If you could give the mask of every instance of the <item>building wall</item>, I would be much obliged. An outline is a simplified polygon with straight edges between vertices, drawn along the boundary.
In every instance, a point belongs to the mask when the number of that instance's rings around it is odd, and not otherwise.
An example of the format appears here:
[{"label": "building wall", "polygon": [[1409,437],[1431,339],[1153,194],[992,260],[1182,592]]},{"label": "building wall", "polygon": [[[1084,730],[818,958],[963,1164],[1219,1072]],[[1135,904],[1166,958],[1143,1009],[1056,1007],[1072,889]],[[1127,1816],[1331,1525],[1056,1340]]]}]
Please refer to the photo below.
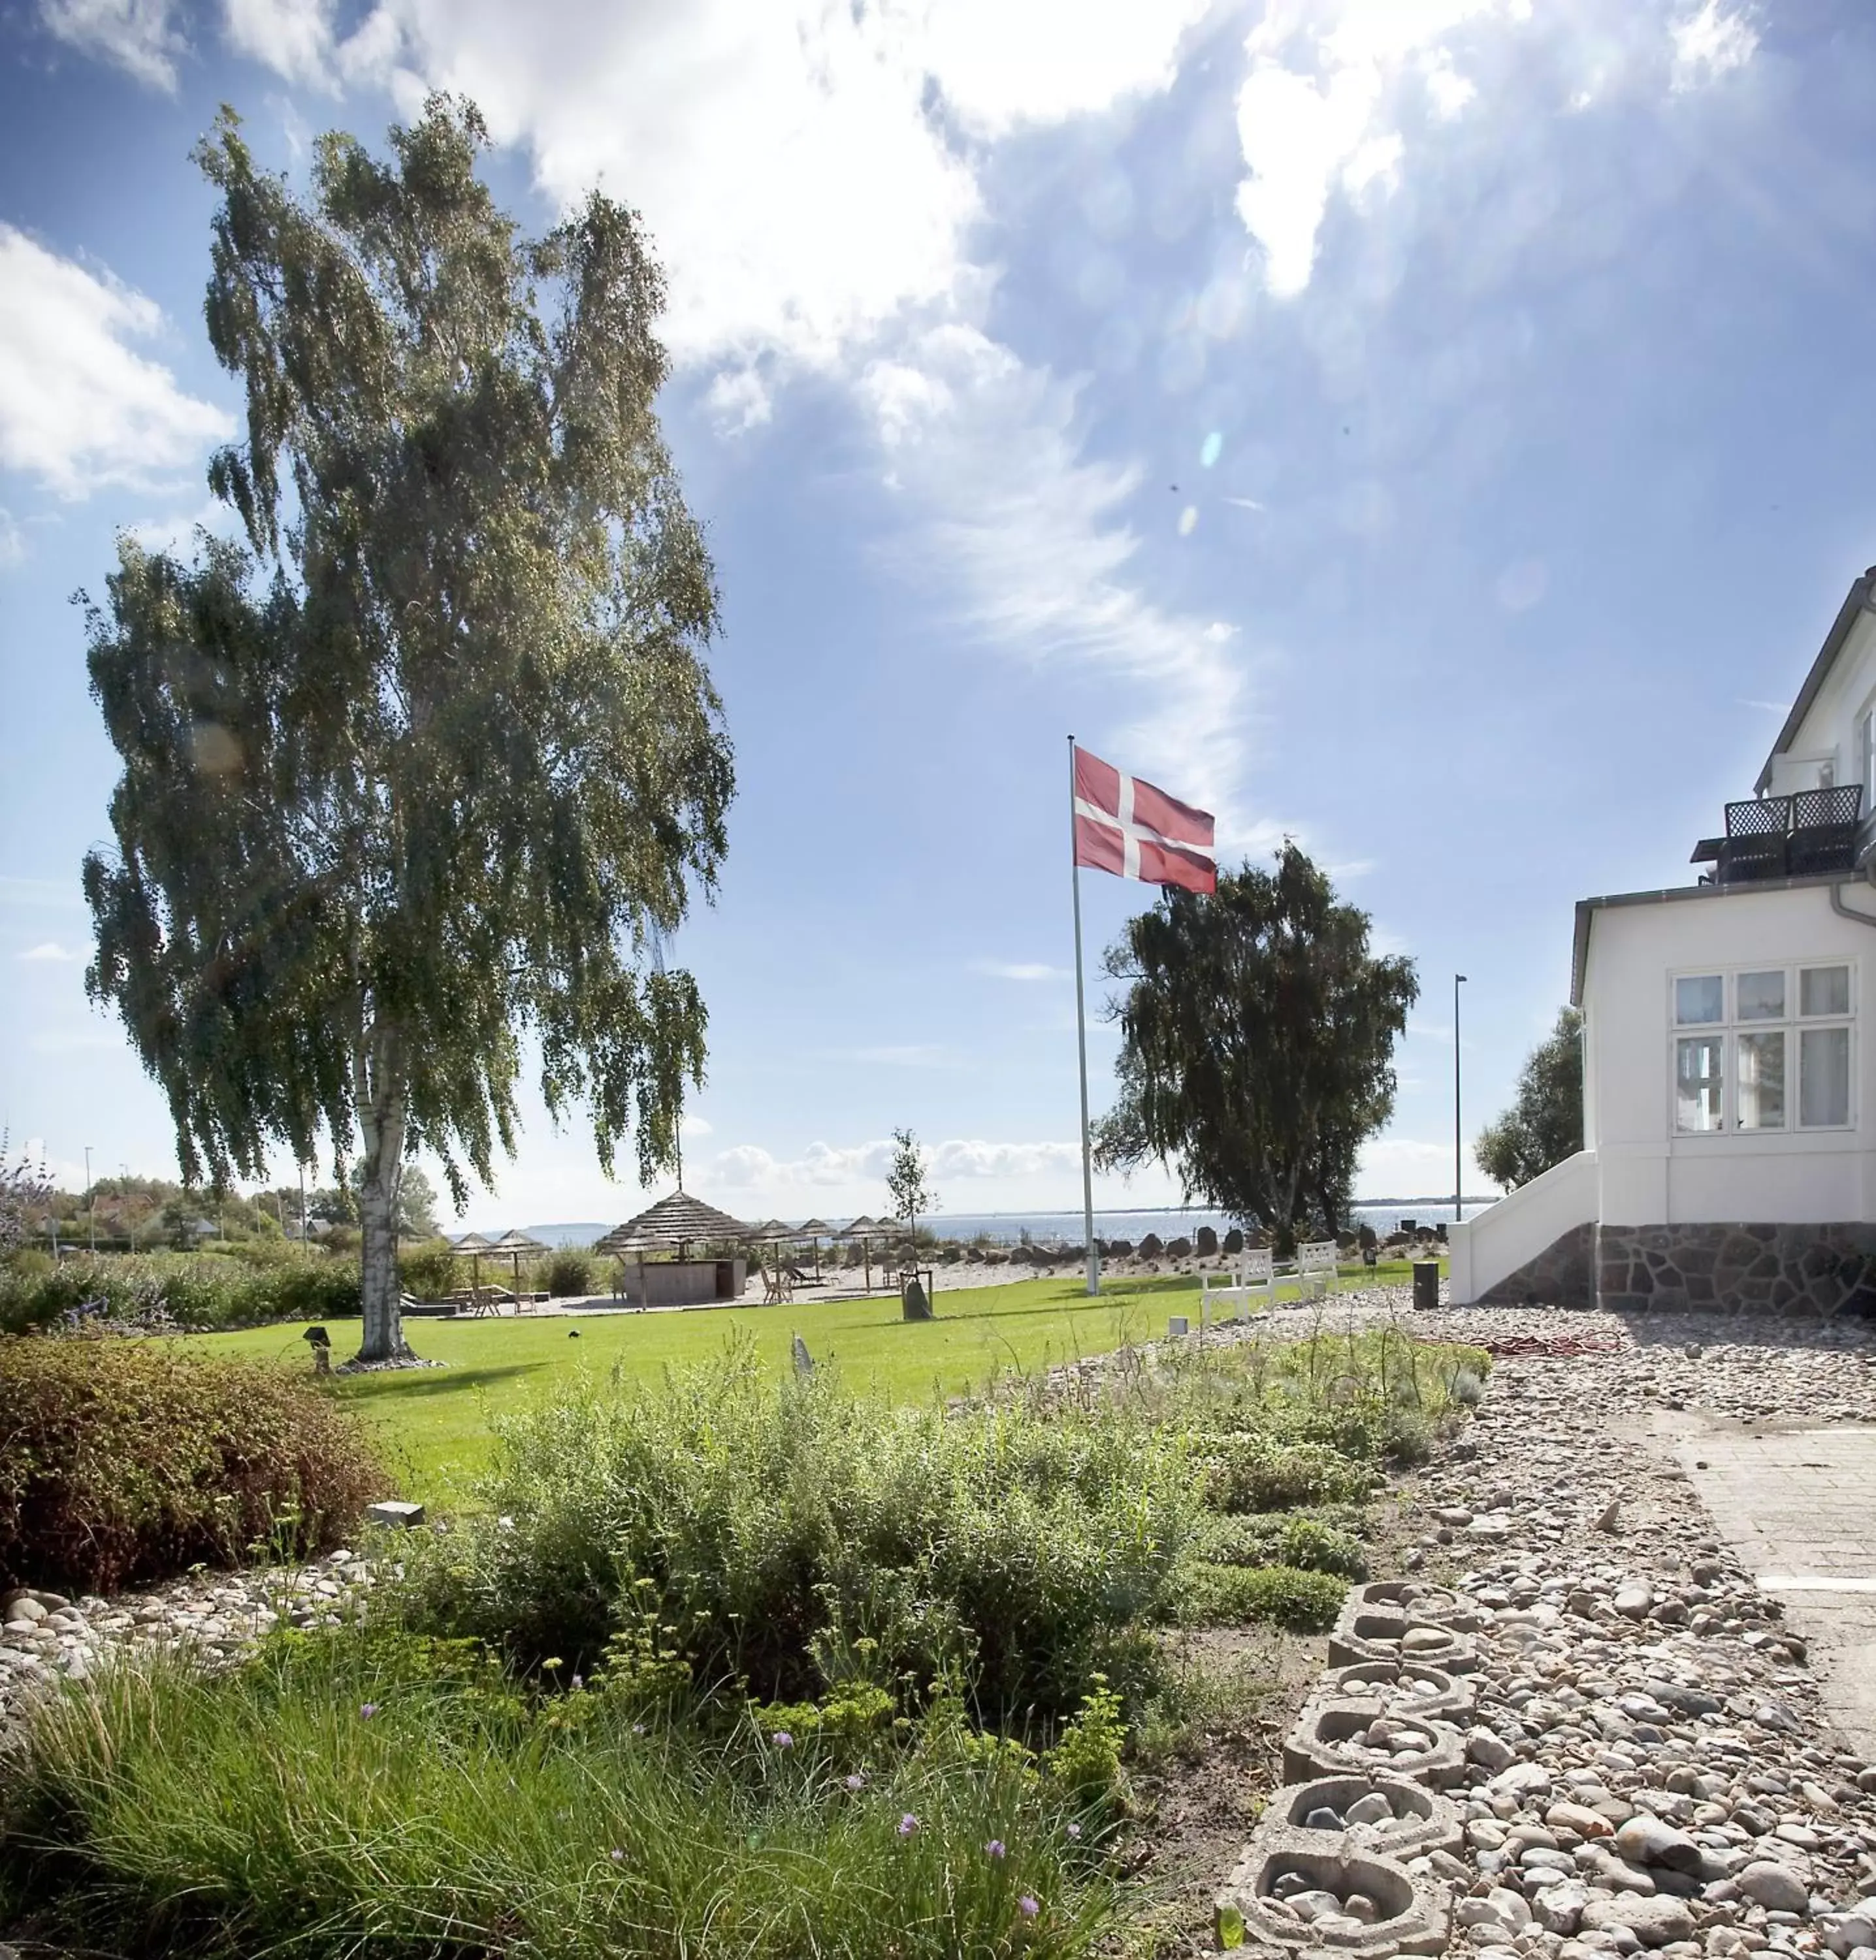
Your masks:
[{"label": "building wall", "polygon": [[[1855,743],[1855,722],[1876,699],[1876,615],[1861,613],[1791,746],[1789,752],[1773,759],[1770,793],[1781,794],[1819,786],[1821,769],[1827,765],[1832,781],[1843,784],[1862,779],[1862,765]],[[1865,811],[1876,803],[1876,785],[1865,784]]]},{"label": "building wall", "polygon": [[[1598,1180],[1595,1215],[1604,1225],[1648,1226],[1681,1223],[1831,1224],[1876,1220],[1876,1154],[1869,1148],[1876,1103],[1876,931],[1834,914],[1827,886],[1733,889],[1719,896],[1598,909],[1592,919],[1585,971],[1586,1145],[1595,1153]],[[1855,1024],[1851,1038],[1851,1128],[1843,1131],[1677,1134],[1674,1130],[1672,982],[1676,973],[1848,961]],[[1876,892],[1865,886],[1852,897],[1876,915]]]}]

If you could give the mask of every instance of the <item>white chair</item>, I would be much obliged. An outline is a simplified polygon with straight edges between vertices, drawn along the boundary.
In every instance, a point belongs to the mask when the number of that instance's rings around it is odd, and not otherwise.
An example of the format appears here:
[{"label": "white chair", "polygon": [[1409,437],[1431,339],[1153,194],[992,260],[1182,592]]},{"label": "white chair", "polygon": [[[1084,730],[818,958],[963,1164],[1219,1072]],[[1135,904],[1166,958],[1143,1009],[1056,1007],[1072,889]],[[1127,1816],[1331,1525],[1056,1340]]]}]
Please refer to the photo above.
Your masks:
[{"label": "white chair", "polygon": [[1221,1319],[1242,1319],[1252,1310],[1253,1296],[1259,1296],[1266,1308],[1273,1302],[1275,1281],[1272,1253],[1267,1249],[1243,1252],[1229,1268],[1202,1275],[1200,1326],[1204,1326],[1216,1308],[1216,1317]]},{"label": "white chair", "polygon": [[1339,1246],[1334,1240],[1299,1243],[1296,1268],[1302,1295],[1325,1295],[1334,1290],[1338,1278]]}]

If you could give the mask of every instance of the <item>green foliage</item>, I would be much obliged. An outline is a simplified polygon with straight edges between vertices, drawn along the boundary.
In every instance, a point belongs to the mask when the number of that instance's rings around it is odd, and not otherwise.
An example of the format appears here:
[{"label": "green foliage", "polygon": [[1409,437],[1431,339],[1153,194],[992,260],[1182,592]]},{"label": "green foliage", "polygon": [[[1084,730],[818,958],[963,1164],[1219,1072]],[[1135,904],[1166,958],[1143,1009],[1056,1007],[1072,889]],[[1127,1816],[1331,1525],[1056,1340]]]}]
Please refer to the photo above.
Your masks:
[{"label": "green foliage", "polygon": [[650,1956],[889,1955],[906,1960],[1017,1954],[1060,1960],[1092,1952],[1114,1925],[1114,1892],[1099,1863],[1072,1841],[1055,1787],[1010,1754],[963,1752],[954,1720],[932,1722],[851,1772],[820,1746],[781,1747],[752,1723],[647,1723],[607,1693],[525,1694],[463,1650],[391,1642],[350,1631],[272,1641],[253,1664],[215,1679],[159,1655],[117,1666],[94,1685],[94,1698],[52,1697],[32,1712],[24,1754],[0,1793],[0,1905],[49,1923],[62,1948],[294,1953],[309,1960],[531,1955],[533,1960],[649,1960]]},{"label": "green foliage", "polygon": [[1222,1565],[1255,1566],[1280,1564],[1299,1569],[1331,1572],[1359,1581],[1369,1577],[1368,1561],[1357,1530],[1362,1514],[1356,1506],[1337,1506],[1308,1513],[1225,1514],[1210,1521],[1203,1534],[1199,1550],[1206,1562]]},{"label": "green foliage", "polygon": [[53,1188],[43,1160],[36,1163],[24,1153],[17,1157],[11,1152],[9,1133],[0,1130],[0,1253],[9,1252],[24,1245],[52,1197]]},{"label": "green foliage", "polygon": [[892,1217],[903,1221],[916,1240],[917,1215],[936,1209],[939,1195],[931,1185],[927,1159],[913,1131],[908,1128],[893,1131],[894,1153],[887,1171],[886,1182]]},{"label": "green foliage", "polygon": [[524,1665],[553,1654],[585,1669],[648,1606],[676,1635],[699,1686],[746,1679],[758,1697],[810,1700],[870,1641],[874,1682],[966,1675],[978,1709],[1065,1717],[1078,1705],[1091,1674],[1105,1669],[1122,1690],[1136,1691],[1152,1666],[1143,1627],[1170,1609],[1169,1583],[1197,1518],[1197,1492],[1178,1437],[1156,1426],[1067,1411],[1049,1416],[1022,1408],[896,1410],[847,1395],[829,1376],[772,1383],[746,1351],[716,1368],[671,1377],[657,1394],[582,1383],[502,1424],[498,1467],[480,1494],[486,1512],[411,1550],[405,1609],[417,1625],[501,1643]]},{"label": "green foliage", "polygon": [[403,1290],[420,1301],[442,1299],[466,1283],[469,1268],[457,1256],[447,1240],[437,1239],[426,1244],[399,1249],[398,1263]]},{"label": "green foliage", "polygon": [[83,1303],[102,1301],[107,1320],[127,1326],[170,1325],[192,1332],[251,1326],[285,1321],[356,1319],[361,1309],[358,1264],[277,1246],[259,1262],[250,1252],[238,1258],[199,1255],[72,1255],[57,1264],[14,1259],[0,1268],[0,1333],[18,1333],[51,1324]]},{"label": "green foliage", "polygon": [[539,1276],[541,1288],[555,1298],[587,1297],[596,1290],[593,1281],[596,1262],[592,1254],[567,1249],[558,1252],[545,1263]]},{"label": "green foliage", "polygon": [[1584,1148],[1582,1015],[1568,1005],[1561,1010],[1552,1033],[1530,1054],[1521,1071],[1514,1106],[1482,1131],[1474,1147],[1477,1162],[1487,1176],[1506,1191],[1522,1185]]},{"label": "green foliage", "polygon": [[1180,1602],[1179,1618],[1188,1626],[1264,1621],[1299,1633],[1320,1633],[1332,1628],[1347,1593],[1347,1583],[1339,1577],[1322,1572],[1293,1570],[1282,1565],[1256,1567],[1200,1564],[1194,1565]]},{"label": "green foliage", "polygon": [[89,993],[115,1009],[170,1100],[185,1179],[259,1176],[275,1149],[359,1159],[367,1355],[402,1351],[393,1256],[400,1172],[419,1144],[440,1159],[458,1207],[512,1140],[523,1042],[538,1042],[549,1109],[587,1102],[603,1166],[630,1132],[647,1177],[672,1157],[685,1083],[701,1080],[706,1016],[695,980],[649,956],[717,874],[732,762],[703,654],[718,618],[710,560],[657,426],[663,280],[631,212],[595,193],[544,236],[525,238],[475,175],[487,132],[473,107],[434,97],[382,162],[342,134],[319,141],[308,197],[257,168],[230,112],[196,154],[218,197],[205,317],[215,355],[246,390],[245,440],[213,457],[209,487],[241,523],[240,543],[202,533],[190,563],[122,541],[106,603],[88,610],[91,686],[124,768],[110,810],[114,849],[87,858],[84,882],[97,933]]},{"label": "green foliage", "polygon": [[1077,1810],[1105,1821],[1113,1818],[1124,1804],[1125,1785],[1121,1763],[1128,1731],[1122,1719],[1122,1698],[1108,1685],[1105,1676],[1096,1674],[1076,1714],[1063,1726],[1056,1743],[1043,1755],[1044,1768],[1054,1785]]},{"label": "green foliage", "polygon": [[1270,1512],[1324,1503],[1359,1503],[1366,1500],[1376,1481],[1373,1471],[1322,1443],[1281,1445],[1255,1433],[1195,1438],[1193,1447],[1204,1470],[1206,1501],[1215,1508],[1229,1513]]},{"label": "green foliage", "polygon": [[1118,1006],[1122,1038],[1117,1102],[1099,1125],[1099,1156],[1105,1166],[1129,1170],[1154,1160],[1175,1166],[1186,1195],[1273,1230],[1281,1247],[1312,1220],[1333,1229],[1347,1214],[1359,1147],[1391,1114],[1394,1091],[1392,1052],[1420,989],[1412,961],[1371,953],[1367,915],[1337,899],[1328,878],[1295,845],[1286,842],[1271,872],[1251,867],[1219,876],[1213,896],[1167,889],[1154,908],[1136,918],[1105,958],[1106,974],[1127,987]]},{"label": "green foliage", "polygon": [[272,1369],[202,1360],[170,1344],[98,1338],[65,1340],[0,1338],[0,1580],[98,1592],[172,1577],[198,1561],[232,1565],[258,1543],[281,1556],[306,1555],[341,1542],[384,1481],[354,1418],[311,1386]]}]

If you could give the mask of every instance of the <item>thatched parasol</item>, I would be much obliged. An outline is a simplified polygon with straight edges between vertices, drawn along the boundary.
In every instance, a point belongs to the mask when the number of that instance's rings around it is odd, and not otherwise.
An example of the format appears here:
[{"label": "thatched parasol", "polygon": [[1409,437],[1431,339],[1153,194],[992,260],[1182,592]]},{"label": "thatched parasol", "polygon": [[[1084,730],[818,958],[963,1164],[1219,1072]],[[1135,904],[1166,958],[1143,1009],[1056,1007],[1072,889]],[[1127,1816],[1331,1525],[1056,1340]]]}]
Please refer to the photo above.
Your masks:
[{"label": "thatched parasol", "polygon": [[599,1251],[612,1253],[672,1251],[682,1258],[692,1242],[727,1240],[745,1242],[762,1236],[762,1231],[679,1190],[617,1227],[599,1242]]}]

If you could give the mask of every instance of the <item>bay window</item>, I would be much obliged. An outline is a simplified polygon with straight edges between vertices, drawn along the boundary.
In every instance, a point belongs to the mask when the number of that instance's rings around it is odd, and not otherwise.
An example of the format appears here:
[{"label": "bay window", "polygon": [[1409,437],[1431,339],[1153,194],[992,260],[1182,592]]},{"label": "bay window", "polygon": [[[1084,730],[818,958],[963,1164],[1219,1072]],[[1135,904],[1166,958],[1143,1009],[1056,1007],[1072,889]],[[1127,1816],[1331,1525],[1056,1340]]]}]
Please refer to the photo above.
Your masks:
[{"label": "bay window", "polygon": [[1674,1128],[1683,1135],[1847,1128],[1852,1125],[1852,974],[1847,962],[1677,975],[1672,984]]}]

